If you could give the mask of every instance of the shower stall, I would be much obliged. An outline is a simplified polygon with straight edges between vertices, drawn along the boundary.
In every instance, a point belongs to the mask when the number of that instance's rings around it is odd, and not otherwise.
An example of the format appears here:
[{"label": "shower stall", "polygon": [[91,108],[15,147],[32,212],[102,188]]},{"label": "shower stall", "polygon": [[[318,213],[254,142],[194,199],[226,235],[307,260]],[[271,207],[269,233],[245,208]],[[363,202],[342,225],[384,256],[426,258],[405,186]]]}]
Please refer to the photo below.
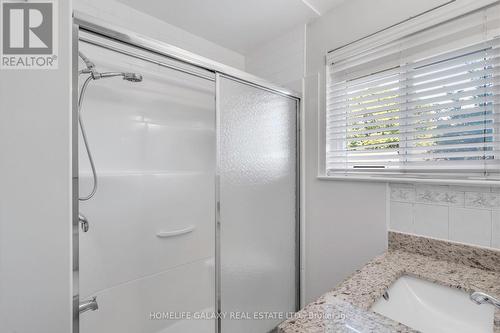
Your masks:
[{"label": "shower stall", "polygon": [[74,171],[74,332],[166,333],[269,332],[299,305],[299,98],[296,94],[274,86],[247,74],[161,43],[76,14],[74,30],[74,82],[79,88],[74,94],[74,156],[77,167]]}]

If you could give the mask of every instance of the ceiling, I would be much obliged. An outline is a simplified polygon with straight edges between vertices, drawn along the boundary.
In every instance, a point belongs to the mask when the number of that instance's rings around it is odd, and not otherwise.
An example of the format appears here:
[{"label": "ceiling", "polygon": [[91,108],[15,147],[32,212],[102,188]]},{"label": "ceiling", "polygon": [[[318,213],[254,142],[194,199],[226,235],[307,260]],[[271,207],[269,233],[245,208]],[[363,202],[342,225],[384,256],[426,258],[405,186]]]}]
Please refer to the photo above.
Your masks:
[{"label": "ceiling", "polygon": [[305,23],[323,14],[330,9],[347,0],[162,0],[118,0],[118,1],[143,12],[232,50],[244,54],[258,45],[282,34],[292,28]]}]

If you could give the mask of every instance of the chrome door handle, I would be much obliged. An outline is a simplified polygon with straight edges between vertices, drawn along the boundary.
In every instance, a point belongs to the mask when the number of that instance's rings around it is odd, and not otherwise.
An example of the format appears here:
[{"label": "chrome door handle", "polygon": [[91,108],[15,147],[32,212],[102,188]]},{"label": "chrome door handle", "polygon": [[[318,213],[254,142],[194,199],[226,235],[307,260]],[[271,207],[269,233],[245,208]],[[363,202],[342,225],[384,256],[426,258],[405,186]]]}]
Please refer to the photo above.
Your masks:
[{"label": "chrome door handle", "polygon": [[94,298],[81,302],[79,305],[79,312],[80,314],[90,310],[93,311],[98,310],[98,304],[95,296]]}]

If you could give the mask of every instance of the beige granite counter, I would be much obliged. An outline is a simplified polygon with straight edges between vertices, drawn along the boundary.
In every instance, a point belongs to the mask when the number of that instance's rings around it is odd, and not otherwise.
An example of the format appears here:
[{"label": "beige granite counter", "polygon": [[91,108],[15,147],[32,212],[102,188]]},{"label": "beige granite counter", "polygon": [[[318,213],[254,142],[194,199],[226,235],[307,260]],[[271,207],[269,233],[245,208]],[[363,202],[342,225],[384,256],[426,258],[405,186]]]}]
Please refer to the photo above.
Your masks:
[{"label": "beige granite counter", "polygon": [[[416,332],[410,328],[369,310],[393,282],[403,275],[413,276],[470,293],[474,291],[482,291],[500,299],[500,251],[474,247],[455,243],[390,232],[389,237],[389,250],[372,260],[331,291],[325,294],[299,311],[296,317],[286,321],[279,326],[279,333],[297,333],[370,332]],[[500,333],[500,311],[496,310],[495,314],[494,333]]]}]

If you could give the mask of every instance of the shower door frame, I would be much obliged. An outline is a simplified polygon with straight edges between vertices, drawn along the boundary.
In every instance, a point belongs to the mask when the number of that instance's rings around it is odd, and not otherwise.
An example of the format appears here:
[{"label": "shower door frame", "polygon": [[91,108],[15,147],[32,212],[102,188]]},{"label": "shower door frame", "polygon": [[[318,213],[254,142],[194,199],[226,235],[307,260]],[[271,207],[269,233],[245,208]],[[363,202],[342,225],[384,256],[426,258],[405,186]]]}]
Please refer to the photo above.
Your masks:
[{"label": "shower door frame", "polygon": [[[79,218],[79,201],[78,132],[78,54],[80,38],[79,32],[84,31],[117,42],[159,55],[169,59],[213,73],[215,78],[209,78],[195,71],[191,72],[185,68],[142,57],[146,61],[152,61],[170,68],[192,75],[198,76],[215,82],[215,109],[216,132],[219,132],[219,120],[220,112],[218,102],[220,77],[223,77],[294,100],[296,104],[296,152],[295,217],[295,310],[299,310],[301,302],[301,146],[301,95],[296,92],[271,83],[258,77],[237,69],[197,55],[179,48],[104,22],[98,19],[79,12],[74,12],[73,17],[72,46],[72,81],[73,85],[72,122],[72,155],[73,167],[72,172],[73,186],[72,199],[73,205],[72,220],[73,232],[73,256],[73,333],[79,333]],[[218,163],[220,155],[219,146],[219,138],[217,134],[216,142],[215,207],[214,225],[215,234],[215,311],[219,314],[221,310],[220,269],[220,233],[219,228],[220,218],[220,176],[218,168]],[[221,323],[220,317],[215,323],[216,327],[216,333],[220,333]],[[120,50],[122,54],[135,55],[124,50]]]}]

